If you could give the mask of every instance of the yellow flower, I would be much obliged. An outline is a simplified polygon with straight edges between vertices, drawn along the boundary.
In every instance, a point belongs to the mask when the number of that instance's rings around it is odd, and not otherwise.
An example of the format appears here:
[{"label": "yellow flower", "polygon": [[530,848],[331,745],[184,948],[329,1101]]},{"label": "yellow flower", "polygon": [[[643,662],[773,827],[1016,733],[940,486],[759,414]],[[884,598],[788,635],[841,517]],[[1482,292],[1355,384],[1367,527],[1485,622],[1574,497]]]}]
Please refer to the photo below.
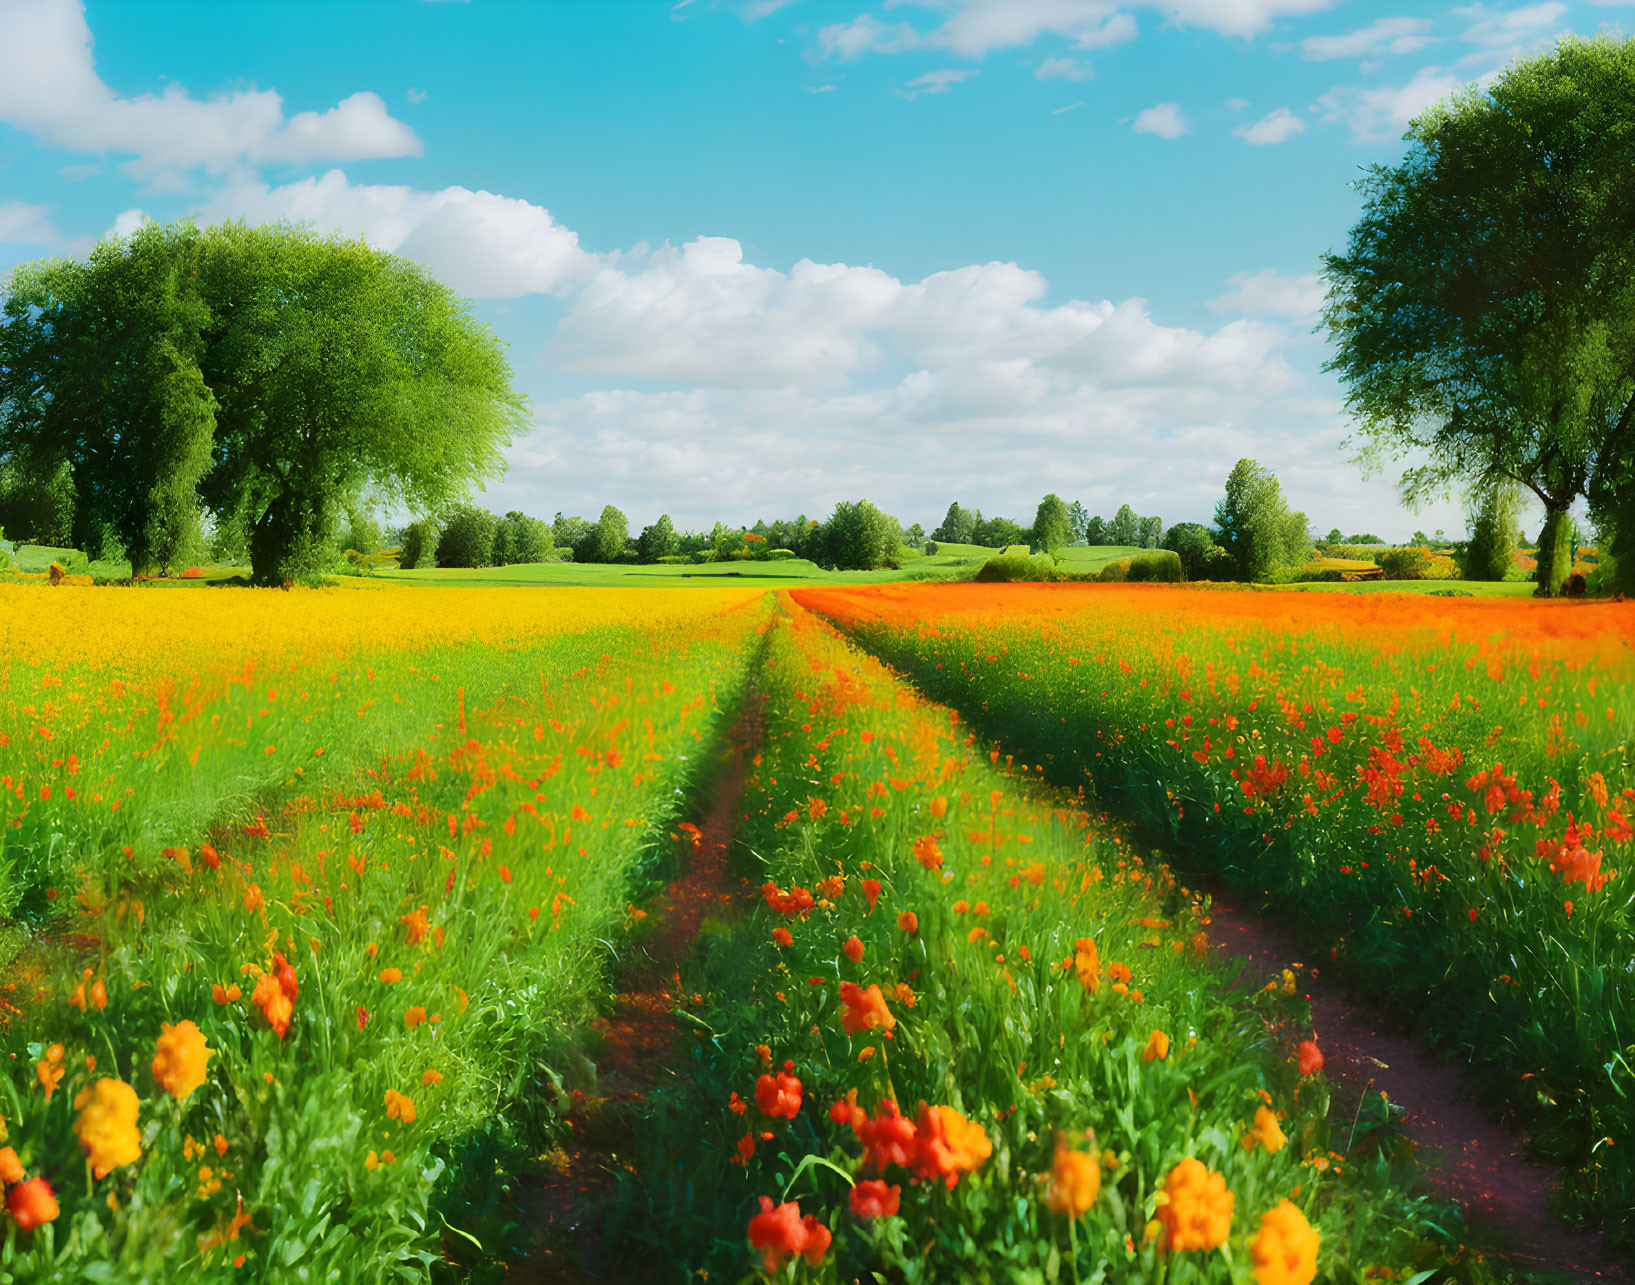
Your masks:
[{"label": "yellow flower", "polygon": [[1234,1204],[1234,1194],[1226,1189],[1223,1175],[1210,1170],[1195,1158],[1187,1157],[1177,1164],[1167,1177],[1162,1193],[1166,1199],[1158,1205],[1157,1216],[1168,1234],[1169,1248],[1175,1251],[1213,1249],[1225,1244],[1229,1236]]},{"label": "yellow flower", "polygon": [[1142,1054],[1143,1061],[1166,1060],[1171,1042],[1168,1036],[1163,1030],[1153,1029],[1151,1033],[1147,1044]]},{"label": "yellow flower", "polygon": [[1274,1113],[1265,1106],[1260,1106],[1257,1110],[1254,1124],[1245,1134],[1243,1141],[1244,1150],[1252,1151],[1258,1143],[1264,1146],[1268,1154],[1275,1154],[1285,1145],[1287,1140]]},{"label": "yellow flower", "polygon": [[1080,1217],[1092,1207],[1098,1196],[1101,1183],[1101,1169],[1096,1156],[1074,1150],[1063,1140],[1057,1141],[1045,1204],[1053,1211],[1074,1218]]},{"label": "yellow flower", "polygon": [[134,1089],[128,1084],[114,1078],[102,1078],[78,1095],[74,1106],[81,1111],[74,1130],[98,1179],[115,1168],[138,1161],[141,1153],[139,1132],[137,1124],[138,1100]]},{"label": "yellow flower", "polygon": [[175,1025],[164,1023],[152,1065],[153,1073],[159,1085],[179,1100],[184,1100],[205,1081],[207,1062],[214,1052],[207,1047],[205,1037],[191,1020],[185,1020]]},{"label": "yellow flower", "polygon": [[1316,1274],[1316,1261],[1320,1238],[1297,1206],[1286,1199],[1261,1216],[1260,1229],[1250,1243],[1250,1256],[1257,1285],[1310,1285]]}]

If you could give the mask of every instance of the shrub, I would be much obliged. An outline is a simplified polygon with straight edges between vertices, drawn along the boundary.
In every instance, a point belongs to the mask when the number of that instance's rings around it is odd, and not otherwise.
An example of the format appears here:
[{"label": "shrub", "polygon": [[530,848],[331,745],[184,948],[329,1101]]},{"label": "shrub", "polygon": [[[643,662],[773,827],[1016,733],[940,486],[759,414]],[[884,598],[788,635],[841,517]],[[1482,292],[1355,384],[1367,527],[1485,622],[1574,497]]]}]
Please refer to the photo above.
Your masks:
[{"label": "shrub", "polygon": [[1100,582],[1111,583],[1123,583],[1128,579],[1132,559],[1124,558],[1115,560],[1105,565],[1101,570],[1097,578]]},{"label": "shrub", "polygon": [[441,567],[475,568],[493,565],[494,546],[499,520],[491,513],[477,506],[461,505],[450,514],[436,545],[436,565]]},{"label": "shrub", "polygon": [[1068,574],[1061,571],[1050,556],[1018,552],[1005,552],[987,560],[974,576],[974,580],[981,583],[1052,582],[1068,579]]},{"label": "shrub", "polygon": [[655,559],[656,564],[667,565],[688,565],[693,563],[694,559],[691,555],[681,554],[669,554],[660,556]]},{"label": "shrub", "polygon": [[778,548],[770,550],[767,556],[767,561],[781,561],[798,560],[798,554],[792,549]]},{"label": "shrub", "polygon": [[1183,580],[1181,559],[1177,551],[1167,550],[1149,550],[1130,558],[1126,578],[1129,582],[1150,582],[1179,583]]},{"label": "shrub", "polygon": [[494,542],[493,558],[495,565],[537,564],[550,561],[553,548],[553,536],[551,527],[540,519],[528,516],[518,511],[510,511],[498,522]]},{"label": "shrub", "polygon": [[404,530],[398,556],[399,568],[406,569],[434,566],[433,553],[437,545],[438,531],[435,522],[430,519],[421,519],[411,524]]},{"label": "shrub", "polygon": [[926,556],[934,556],[938,553],[939,547],[937,541],[927,541],[923,547],[923,551]]}]

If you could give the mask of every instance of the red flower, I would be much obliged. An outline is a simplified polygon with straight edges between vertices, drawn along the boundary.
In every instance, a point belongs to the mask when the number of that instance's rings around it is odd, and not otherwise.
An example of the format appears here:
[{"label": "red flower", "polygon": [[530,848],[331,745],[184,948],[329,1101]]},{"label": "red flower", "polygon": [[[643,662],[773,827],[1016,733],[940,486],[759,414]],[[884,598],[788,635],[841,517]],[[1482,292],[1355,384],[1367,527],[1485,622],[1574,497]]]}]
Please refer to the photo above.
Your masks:
[{"label": "red flower", "polygon": [[12,1186],[7,1194],[6,1207],[21,1230],[28,1231],[39,1225],[53,1221],[58,1217],[60,1210],[49,1183],[44,1178],[36,1178]]},{"label": "red flower", "polygon": [[792,1074],[794,1067],[793,1061],[786,1061],[784,1068],[775,1077],[771,1074],[763,1074],[757,1080],[755,1094],[757,1104],[762,1113],[770,1117],[792,1119],[798,1114],[802,1103],[803,1089],[801,1080]]},{"label": "red flower", "polygon": [[849,1036],[879,1026],[888,1031],[894,1029],[896,1020],[887,1007],[879,984],[872,984],[865,990],[854,983],[842,981],[839,987],[839,996],[843,1004],[842,1027]]},{"label": "red flower", "polygon": [[854,934],[845,941],[842,946],[843,954],[854,964],[860,963],[864,954],[865,948],[860,939]]},{"label": "red flower", "polygon": [[769,1274],[776,1274],[785,1260],[802,1254],[810,1265],[817,1265],[829,1248],[832,1238],[827,1228],[810,1215],[803,1220],[800,1214],[798,1202],[790,1201],[775,1206],[770,1197],[761,1196],[761,1211],[749,1220],[748,1237],[752,1247],[763,1251],[766,1268]]},{"label": "red flower", "polygon": [[851,1119],[853,1129],[865,1150],[864,1162],[871,1163],[882,1173],[888,1164],[912,1167],[918,1153],[915,1123],[901,1115],[895,1101],[888,1100],[882,1103],[875,1117],[871,1120],[859,1109]]},{"label": "red flower", "polygon": [[888,1185],[881,1179],[869,1179],[857,1183],[851,1190],[849,1200],[852,1213],[862,1219],[893,1216],[898,1213],[900,1201],[900,1186]]},{"label": "red flower", "polygon": [[1324,1067],[1324,1057],[1314,1040],[1304,1040],[1297,1045],[1298,1070],[1302,1076],[1314,1075]]},{"label": "red flower", "polygon": [[882,885],[878,880],[870,879],[863,879],[862,886],[867,903],[868,911],[872,913],[882,889]]}]

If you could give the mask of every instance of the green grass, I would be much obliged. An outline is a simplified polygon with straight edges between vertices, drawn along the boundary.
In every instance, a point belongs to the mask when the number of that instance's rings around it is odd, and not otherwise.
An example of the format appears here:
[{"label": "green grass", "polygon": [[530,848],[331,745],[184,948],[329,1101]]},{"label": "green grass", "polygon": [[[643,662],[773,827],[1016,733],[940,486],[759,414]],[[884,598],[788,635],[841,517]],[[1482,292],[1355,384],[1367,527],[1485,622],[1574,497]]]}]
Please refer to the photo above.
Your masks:
[{"label": "green grass", "polygon": [[1308,582],[1262,587],[1283,590],[1295,590],[1309,592],[1434,594],[1451,590],[1477,597],[1530,597],[1535,587],[1531,581],[1511,581],[1497,582],[1445,580],[1402,581],[1374,580],[1354,582]]}]

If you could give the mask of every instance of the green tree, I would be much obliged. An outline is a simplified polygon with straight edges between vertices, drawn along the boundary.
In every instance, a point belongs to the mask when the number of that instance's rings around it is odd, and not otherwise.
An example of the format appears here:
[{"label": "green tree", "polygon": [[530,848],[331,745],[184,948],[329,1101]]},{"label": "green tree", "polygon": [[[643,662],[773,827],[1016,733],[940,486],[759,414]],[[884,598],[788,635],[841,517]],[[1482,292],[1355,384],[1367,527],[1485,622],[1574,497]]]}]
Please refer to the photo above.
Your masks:
[{"label": "green tree", "polygon": [[1080,501],[1074,501],[1069,506],[1069,519],[1072,536],[1071,542],[1077,544],[1085,543],[1087,527],[1092,517]]},{"label": "green tree", "polygon": [[434,519],[427,518],[415,521],[406,527],[402,534],[399,556],[399,568],[408,570],[435,566],[435,552],[440,532]]},{"label": "green tree", "polygon": [[837,570],[873,570],[895,565],[901,540],[901,529],[897,520],[865,499],[857,502],[840,501],[822,529],[825,560]]},{"label": "green tree", "polygon": [[968,544],[973,542],[973,532],[980,515],[974,515],[956,502],[950,504],[941,525],[932,532],[932,539],[939,542],[958,543]]},{"label": "green tree", "polygon": [[922,525],[916,522],[903,532],[903,543],[907,548],[918,549],[922,547],[927,539]]},{"label": "green tree", "polygon": [[[1422,460],[1402,475],[1402,491],[1410,504],[1444,493],[1457,480],[1482,488],[1506,479],[1533,492],[1553,520],[1584,494],[1599,513],[1635,482],[1635,201],[1630,200],[1629,175],[1635,171],[1635,47],[1628,40],[1563,38],[1552,53],[1517,61],[1485,88],[1471,87],[1414,118],[1408,155],[1398,167],[1375,165],[1360,185],[1366,205],[1345,252],[1324,258],[1330,290],[1326,319],[1338,349],[1328,368],[1339,372],[1364,442],[1364,462],[1408,454]],[[1540,548],[1540,570],[1565,556],[1555,546]],[[1564,521],[1551,520],[1544,532],[1556,541],[1567,533]]]},{"label": "green tree", "polygon": [[1049,554],[1053,559],[1059,560],[1060,550],[1068,545],[1073,537],[1071,514],[1066,503],[1054,493],[1049,493],[1040,501],[1030,533],[1030,551]]},{"label": "green tree", "polygon": [[1345,542],[1342,534],[1339,528],[1333,528],[1325,538],[1324,543],[1328,545],[1339,545]]},{"label": "green tree", "polygon": [[555,548],[569,550],[577,559],[579,547],[591,530],[593,524],[578,516],[565,516],[560,510],[555,516],[552,526],[553,541]]},{"label": "green tree", "polygon": [[474,505],[459,505],[448,514],[436,546],[436,565],[445,568],[474,568],[494,565],[494,547],[499,521],[491,512]]},{"label": "green tree", "polygon": [[668,514],[664,514],[654,523],[644,528],[637,540],[637,553],[639,561],[650,564],[658,562],[662,557],[674,556],[679,548],[680,540]]},{"label": "green tree", "polygon": [[1224,551],[1232,575],[1239,580],[1259,582],[1286,579],[1304,562],[1309,546],[1304,513],[1289,511],[1276,477],[1251,459],[1239,459],[1226,482],[1225,495],[1215,508],[1217,540]]},{"label": "green tree", "polygon": [[627,517],[613,505],[607,505],[603,510],[597,523],[590,528],[575,547],[575,562],[614,563],[624,555],[629,536]]},{"label": "green tree", "polygon": [[1156,516],[1139,518],[1139,543],[1141,547],[1148,549],[1157,549],[1162,547],[1163,524],[1160,518]]},{"label": "green tree", "polygon": [[347,509],[345,525],[342,530],[340,543],[343,550],[350,550],[367,555],[379,552],[384,542],[380,527],[369,509],[358,504]]},{"label": "green tree", "polygon": [[1012,545],[1029,543],[1029,533],[1013,520],[1002,517],[983,519],[979,518],[973,529],[971,542],[983,547],[1004,549]]},{"label": "green tree", "polygon": [[1129,504],[1123,504],[1107,527],[1107,543],[1114,546],[1139,547],[1141,534],[1140,519]]},{"label": "green tree", "polygon": [[1225,555],[1208,528],[1196,523],[1182,522],[1171,526],[1164,534],[1163,547],[1178,554],[1185,580],[1209,579],[1211,571],[1221,564]]},{"label": "green tree", "polygon": [[1108,524],[1099,516],[1093,516],[1087,519],[1084,528],[1084,539],[1086,544],[1090,546],[1103,546],[1111,543],[1108,537],[1107,530]]},{"label": "green tree", "polygon": [[1475,499],[1470,521],[1470,535],[1459,554],[1462,578],[1474,581],[1503,581],[1515,566],[1514,557],[1520,538],[1518,513],[1520,497],[1513,483],[1502,483],[1489,487]]},{"label": "green tree", "polygon": [[544,563],[549,560],[553,545],[552,529],[541,520],[514,510],[508,512],[498,523],[494,540],[493,561],[496,566]]}]

